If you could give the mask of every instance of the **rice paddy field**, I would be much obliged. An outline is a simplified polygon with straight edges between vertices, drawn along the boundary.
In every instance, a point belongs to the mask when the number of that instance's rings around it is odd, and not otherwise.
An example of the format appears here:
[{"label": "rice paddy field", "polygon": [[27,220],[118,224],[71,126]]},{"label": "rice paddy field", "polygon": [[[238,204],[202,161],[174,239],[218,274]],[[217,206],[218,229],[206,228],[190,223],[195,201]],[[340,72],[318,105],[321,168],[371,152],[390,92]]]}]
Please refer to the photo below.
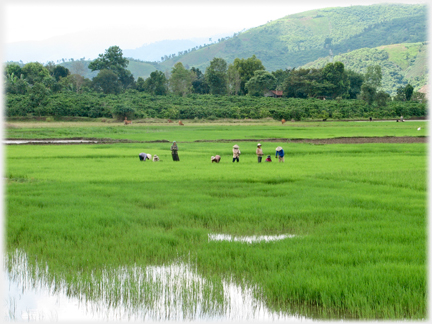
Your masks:
[{"label": "rice paddy field", "polygon": [[[150,269],[187,268],[202,279],[189,282],[182,276],[176,290],[183,302],[178,312],[158,313],[156,320],[220,319],[229,313],[231,319],[241,318],[227,304],[227,283],[235,284],[258,300],[273,314],[316,320],[325,319],[365,319],[418,320],[427,318],[427,188],[427,143],[310,144],[290,142],[290,138],[319,139],[345,137],[427,137],[427,121],[399,123],[389,122],[254,123],[235,125],[211,123],[178,125],[156,124],[113,125],[85,123],[11,123],[5,130],[6,138],[102,138],[136,141],[129,143],[66,145],[9,145],[4,147],[5,165],[5,265],[11,276],[28,278],[32,284],[41,280],[54,292],[65,289],[69,295],[104,304],[107,310],[120,304],[133,314],[152,308],[160,308],[176,301],[160,297],[166,293],[161,284],[147,282],[142,275]],[[273,163],[257,163],[255,140],[261,141],[265,157],[271,155]],[[170,144],[161,140],[178,141],[180,162],[171,161]],[[142,152],[159,155],[161,162],[140,161],[137,155]],[[239,163],[232,163],[232,147],[238,143],[242,152]],[[274,155],[276,146],[282,146],[286,154],[284,163],[279,163]],[[26,259],[25,274],[15,269],[24,254]],[[210,162],[210,157],[217,154],[222,157],[219,164]],[[257,319],[253,310],[244,319]]]}]

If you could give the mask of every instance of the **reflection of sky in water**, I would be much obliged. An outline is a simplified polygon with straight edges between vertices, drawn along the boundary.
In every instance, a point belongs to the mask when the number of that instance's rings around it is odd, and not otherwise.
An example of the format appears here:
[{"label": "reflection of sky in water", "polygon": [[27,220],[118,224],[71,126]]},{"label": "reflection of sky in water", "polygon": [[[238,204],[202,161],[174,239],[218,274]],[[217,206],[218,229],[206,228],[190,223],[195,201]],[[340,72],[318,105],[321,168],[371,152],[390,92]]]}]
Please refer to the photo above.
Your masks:
[{"label": "reflection of sky in water", "polygon": [[[250,320],[273,321],[312,321],[298,316],[290,316],[270,311],[261,301],[254,297],[254,290],[247,286],[241,287],[229,281],[214,283],[200,276],[190,266],[183,264],[175,264],[168,266],[151,266],[144,269],[133,267],[126,269],[119,269],[103,275],[103,286],[107,288],[96,301],[87,300],[84,295],[68,297],[65,285],[56,285],[60,288],[55,293],[53,286],[50,287],[46,279],[46,272],[42,269],[36,269],[36,280],[29,275],[29,267],[25,253],[16,252],[9,261],[11,266],[11,271],[4,274],[5,282],[4,288],[6,292],[4,318],[11,321],[67,321],[71,322],[84,321],[192,321],[241,321]],[[121,296],[113,302],[111,296]],[[93,282],[94,286],[101,286],[100,282]],[[114,287],[111,292],[109,287]]]},{"label": "reflection of sky in water", "polygon": [[210,234],[208,235],[209,241],[231,241],[238,242],[251,243],[268,242],[286,239],[287,238],[292,238],[296,236],[294,235],[290,235],[286,234],[270,236],[237,236],[239,237],[223,234]]}]

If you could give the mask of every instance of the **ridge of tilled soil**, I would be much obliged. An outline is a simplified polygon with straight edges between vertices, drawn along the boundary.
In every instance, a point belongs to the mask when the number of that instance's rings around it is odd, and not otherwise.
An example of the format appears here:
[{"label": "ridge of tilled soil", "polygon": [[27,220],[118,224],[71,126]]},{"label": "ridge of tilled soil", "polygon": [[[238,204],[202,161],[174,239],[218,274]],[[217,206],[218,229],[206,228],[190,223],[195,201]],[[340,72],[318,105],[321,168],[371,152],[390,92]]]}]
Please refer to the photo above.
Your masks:
[{"label": "ridge of tilled soil", "polygon": [[[428,136],[420,136],[416,137],[408,136],[396,137],[386,136],[384,137],[345,137],[321,139],[297,139],[281,138],[259,139],[229,139],[207,140],[198,140],[190,142],[186,141],[180,141],[177,143],[182,143],[217,142],[221,143],[232,142],[276,142],[299,143],[326,144],[353,144],[376,143],[428,143]],[[26,145],[68,145],[91,144],[102,144],[125,143],[171,143],[167,140],[141,141],[136,141],[124,139],[96,138],[73,137],[71,138],[60,138],[38,139],[27,139],[9,138],[5,140],[30,141],[47,141],[46,143],[42,142],[38,142],[26,143]],[[51,141],[61,140],[64,141],[71,140],[96,141],[93,143],[84,142],[82,143],[77,142],[71,143],[55,143]]]}]

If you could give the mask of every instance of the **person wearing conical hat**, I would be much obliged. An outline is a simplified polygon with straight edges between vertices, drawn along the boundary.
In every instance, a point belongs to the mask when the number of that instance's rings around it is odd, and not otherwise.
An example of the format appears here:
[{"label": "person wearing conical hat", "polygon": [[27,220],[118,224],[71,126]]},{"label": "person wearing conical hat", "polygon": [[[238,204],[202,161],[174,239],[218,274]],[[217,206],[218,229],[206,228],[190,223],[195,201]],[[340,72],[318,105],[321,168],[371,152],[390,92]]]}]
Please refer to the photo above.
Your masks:
[{"label": "person wearing conical hat", "polygon": [[220,155],[215,155],[217,156],[212,156],[211,159],[212,164],[214,162],[219,163],[221,158]]},{"label": "person wearing conical hat", "polygon": [[171,146],[171,150],[173,161],[179,161],[178,151],[178,147],[176,141],[173,141],[173,145]]},{"label": "person wearing conical hat", "polygon": [[238,163],[239,161],[239,156],[241,153],[239,149],[239,146],[238,145],[234,145],[233,148],[233,162],[237,161]]},{"label": "person wearing conical hat", "polygon": [[146,161],[147,158],[148,160],[147,154],[145,153],[140,153],[139,156],[139,160],[142,161]]},{"label": "person wearing conical hat", "polygon": [[279,162],[284,162],[284,151],[282,147],[278,146],[276,149],[276,157],[279,157]]},{"label": "person wearing conical hat", "polygon": [[259,142],[257,145],[256,153],[258,157],[258,163],[261,163],[263,155],[263,152],[261,146],[262,146]]}]

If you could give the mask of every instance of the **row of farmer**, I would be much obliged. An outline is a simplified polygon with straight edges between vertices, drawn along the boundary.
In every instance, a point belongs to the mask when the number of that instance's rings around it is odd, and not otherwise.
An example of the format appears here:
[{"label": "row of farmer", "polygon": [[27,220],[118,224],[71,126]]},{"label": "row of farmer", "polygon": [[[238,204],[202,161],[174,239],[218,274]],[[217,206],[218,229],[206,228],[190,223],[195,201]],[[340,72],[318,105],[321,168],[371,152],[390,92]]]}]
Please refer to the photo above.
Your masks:
[{"label": "row of farmer", "polygon": [[[241,154],[241,152],[238,145],[234,145],[233,148],[233,161],[231,162],[235,162],[235,161],[239,162],[239,158]],[[258,143],[257,145],[256,154],[258,158],[258,163],[262,163],[262,158],[264,155],[262,148],[262,144]],[[279,162],[284,162],[284,151],[282,147],[279,145],[276,149],[276,153],[275,157],[279,157]],[[268,155],[266,160],[264,161],[267,162],[272,162],[271,157],[272,156]],[[212,162],[216,162],[217,161],[213,161],[213,156],[212,158]]]},{"label": "row of farmer", "polygon": [[[173,161],[179,161],[178,151],[178,147],[176,141],[174,141],[171,147],[171,152]],[[241,154],[241,152],[238,145],[233,145],[233,162],[239,162],[239,158]],[[256,152],[258,159],[258,163],[262,163],[262,158],[264,154],[262,148],[262,144],[258,143],[257,146]],[[284,162],[284,151],[282,147],[278,146],[276,149],[276,156],[274,156],[279,158],[279,162]],[[140,162],[141,161],[151,160],[152,158],[151,154],[141,153],[139,155]],[[219,154],[211,157],[211,162],[219,163],[221,158]],[[153,157],[153,162],[159,161],[159,157],[155,154]],[[272,162],[270,155],[269,154],[264,162]]]}]

